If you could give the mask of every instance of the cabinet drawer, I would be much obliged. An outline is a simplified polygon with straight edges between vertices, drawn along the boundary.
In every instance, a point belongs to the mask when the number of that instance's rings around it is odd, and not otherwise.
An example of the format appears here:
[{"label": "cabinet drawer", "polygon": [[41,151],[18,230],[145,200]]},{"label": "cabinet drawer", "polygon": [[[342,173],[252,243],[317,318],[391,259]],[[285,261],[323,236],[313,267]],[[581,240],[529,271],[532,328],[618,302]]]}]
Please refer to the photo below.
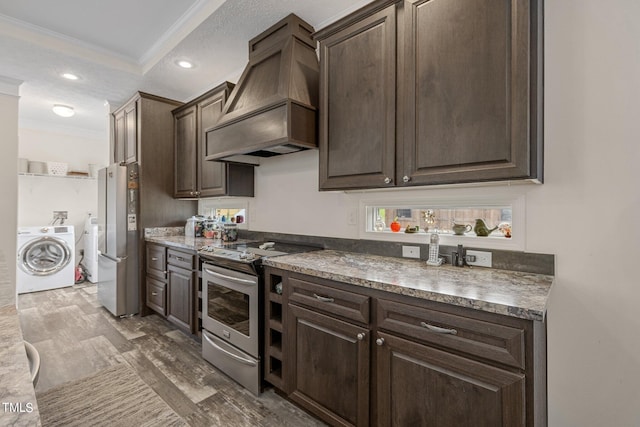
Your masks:
[{"label": "cabinet drawer", "polygon": [[366,324],[368,324],[370,319],[370,297],[325,286],[294,278],[290,278],[288,282],[289,288],[289,302],[314,308],[315,310],[339,316],[343,318]]},{"label": "cabinet drawer", "polygon": [[502,325],[494,323],[444,312],[397,302],[380,299],[377,302],[377,316],[379,329],[390,331],[421,341],[434,344],[461,352],[521,369],[525,369],[525,357],[524,330],[516,327]]},{"label": "cabinet drawer", "polygon": [[152,244],[146,244],[146,271],[147,275],[159,280],[166,280],[166,254],[167,248],[163,246]]},{"label": "cabinet drawer", "polygon": [[147,278],[146,282],[147,286],[146,297],[146,305],[150,308],[162,315],[166,315],[166,283],[151,278]]},{"label": "cabinet drawer", "polygon": [[195,260],[195,254],[186,253],[171,249],[168,249],[167,254],[167,264],[173,265],[187,269],[191,270],[193,268]]}]

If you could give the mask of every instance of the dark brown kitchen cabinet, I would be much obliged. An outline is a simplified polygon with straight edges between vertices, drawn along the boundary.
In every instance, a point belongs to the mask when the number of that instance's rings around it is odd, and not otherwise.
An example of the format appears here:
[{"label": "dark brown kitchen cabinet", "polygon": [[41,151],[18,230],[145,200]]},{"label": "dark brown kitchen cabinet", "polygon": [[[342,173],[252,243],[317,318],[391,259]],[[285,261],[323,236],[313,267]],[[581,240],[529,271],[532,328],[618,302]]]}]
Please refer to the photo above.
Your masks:
[{"label": "dark brown kitchen cabinet", "polygon": [[193,301],[194,289],[196,282],[196,272],[172,265],[167,265],[167,319],[190,333],[194,333],[193,310]]},{"label": "dark brown kitchen cabinet", "polygon": [[146,306],[162,315],[182,329],[192,334],[196,333],[198,323],[197,314],[198,290],[197,257],[194,253],[181,251],[162,245],[146,242]]},{"label": "dark brown kitchen cabinet", "polygon": [[[266,333],[278,330],[277,341],[266,339],[265,355],[278,370],[265,371],[265,379],[284,392],[290,399],[334,426],[361,425],[396,426],[418,425],[454,426],[546,426],[546,324],[542,321],[533,321],[470,309],[347,284],[268,267],[265,270],[268,300]],[[275,295],[276,283],[282,283],[283,295]]]},{"label": "dark brown kitchen cabinet", "polygon": [[442,184],[523,179],[542,182],[542,6],[540,0],[419,0],[387,1],[379,0],[314,34],[320,45],[321,81],[320,140],[320,190]]},{"label": "dark brown kitchen cabinet", "polygon": [[138,138],[137,131],[138,121],[137,114],[138,108],[137,103],[137,99],[133,99],[114,113],[114,144],[112,157],[113,163],[133,163],[138,161]]},{"label": "dark brown kitchen cabinet", "polygon": [[174,116],[175,142],[175,159],[174,176],[175,186],[174,197],[179,198],[210,197],[215,196],[243,196],[252,197],[254,193],[254,166],[205,160],[204,145],[206,141],[206,130],[214,125],[220,116],[225,102],[234,85],[226,82],[173,111]]},{"label": "dark brown kitchen cabinet", "polygon": [[191,334],[196,332],[194,310],[197,292],[197,263],[195,254],[181,251],[172,248],[168,248],[167,253],[167,304],[166,311],[167,319]]},{"label": "dark brown kitchen cabinet", "polygon": [[121,110],[114,114],[114,128],[113,145],[110,156],[110,163],[123,163],[125,160],[125,149],[126,127],[124,110]]},{"label": "dark brown kitchen cabinet", "polygon": [[319,135],[320,139],[320,188],[325,189],[394,186],[396,126],[395,109],[396,88],[396,9],[394,4],[323,38],[320,43],[320,91],[321,95]]},{"label": "dark brown kitchen cabinet", "polygon": [[196,132],[197,134],[196,122],[197,106],[193,105],[174,113],[175,149],[175,195],[178,197],[184,197],[193,196],[195,191],[197,191],[197,168],[194,161],[197,157],[197,144],[193,143],[197,140]]},{"label": "dark brown kitchen cabinet", "polygon": [[282,390],[285,389],[284,381],[285,375],[283,371],[283,359],[284,355],[283,346],[283,327],[287,314],[285,308],[283,311],[283,300],[282,291],[283,279],[281,275],[265,273],[265,278],[264,282],[265,290],[265,353],[264,375],[265,380]]},{"label": "dark brown kitchen cabinet", "polygon": [[166,265],[166,261],[167,247],[151,243],[146,244],[145,292],[145,300],[146,306],[161,315],[166,317],[166,280],[167,276]]},{"label": "dark brown kitchen cabinet", "polygon": [[287,330],[295,342],[290,348],[289,362],[293,365],[289,372],[290,399],[311,411],[330,424],[345,426],[369,426],[369,386],[370,370],[369,329],[322,314],[316,311],[289,304],[289,324]]},{"label": "dark brown kitchen cabinet", "polygon": [[506,370],[378,331],[377,338],[377,388],[378,426],[415,426],[422,425],[472,427],[515,426],[526,426],[525,407],[525,374]]}]

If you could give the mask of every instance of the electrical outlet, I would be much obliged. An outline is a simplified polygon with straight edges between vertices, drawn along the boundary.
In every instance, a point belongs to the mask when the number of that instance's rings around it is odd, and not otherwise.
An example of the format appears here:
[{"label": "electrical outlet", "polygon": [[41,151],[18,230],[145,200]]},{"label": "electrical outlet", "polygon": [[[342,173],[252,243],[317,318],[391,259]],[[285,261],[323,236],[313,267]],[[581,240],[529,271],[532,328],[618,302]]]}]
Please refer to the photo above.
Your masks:
[{"label": "electrical outlet", "polygon": [[[492,267],[492,253],[490,252],[471,250],[466,250],[466,257],[467,264],[473,266],[488,267]],[[475,261],[469,261],[470,257],[475,257]]]},{"label": "electrical outlet", "polygon": [[347,225],[357,225],[358,210],[354,208],[353,208],[348,211]]},{"label": "electrical outlet", "polygon": [[420,247],[418,246],[404,246],[403,244],[402,249],[402,256],[408,258],[415,258],[419,259],[420,257]]}]

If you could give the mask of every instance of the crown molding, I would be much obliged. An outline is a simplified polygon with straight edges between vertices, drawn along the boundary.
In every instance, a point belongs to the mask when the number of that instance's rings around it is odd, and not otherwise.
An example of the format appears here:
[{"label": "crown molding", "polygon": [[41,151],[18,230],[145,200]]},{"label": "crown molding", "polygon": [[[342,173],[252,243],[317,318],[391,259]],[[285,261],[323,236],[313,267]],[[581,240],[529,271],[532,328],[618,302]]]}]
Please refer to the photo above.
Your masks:
[{"label": "crown molding", "polygon": [[18,39],[55,51],[68,55],[78,57],[113,69],[136,74],[141,74],[142,70],[138,62],[129,57],[93,44],[86,42],[4,15],[0,14],[0,35]]},{"label": "crown molding", "polygon": [[224,4],[226,0],[197,0],[153,45],[150,49],[141,56],[139,60],[142,69],[142,73],[145,74],[151,69],[204,21]]},{"label": "crown molding", "polygon": [[0,76],[0,94],[19,97],[19,87],[24,81],[2,76]]}]

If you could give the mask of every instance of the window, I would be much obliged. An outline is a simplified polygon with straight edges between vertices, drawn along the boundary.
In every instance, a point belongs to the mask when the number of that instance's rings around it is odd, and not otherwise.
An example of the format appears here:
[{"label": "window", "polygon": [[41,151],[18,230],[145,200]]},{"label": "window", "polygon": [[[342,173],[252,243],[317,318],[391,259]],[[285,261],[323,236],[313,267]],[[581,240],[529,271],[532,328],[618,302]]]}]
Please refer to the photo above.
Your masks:
[{"label": "window", "polygon": [[477,219],[482,219],[490,229],[498,225],[502,225],[501,229],[491,233],[489,237],[503,237],[512,220],[512,206],[489,207],[455,208],[442,208],[426,206],[419,208],[389,207],[371,207],[371,214],[375,216],[370,222],[374,225],[370,231],[379,232],[390,232],[390,223],[396,220],[401,226],[401,232],[408,227],[414,227],[429,232],[437,231],[441,234],[454,234],[453,225],[468,225],[470,229],[466,230],[463,234],[469,233],[475,235],[473,228]]},{"label": "window", "polygon": [[[361,238],[371,240],[427,243],[429,234],[435,232],[439,233],[442,245],[456,245],[461,244],[472,247],[481,248],[524,250],[524,195],[514,195],[503,197],[475,197],[464,194],[459,199],[421,200],[409,200],[386,196],[386,200],[360,200],[361,215],[366,219],[359,234]],[[489,232],[488,236],[475,234],[475,225],[482,220]],[[400,230],[396,232],[392,231],[390,225],[395,221],[400,224]]]},{"label": "window", "polygon": [[213,198],[209,199],[200,199],[198,209],[199,214],[207,216],[207,217],[216,218],[220,221],[237,223],[240,228],[247,228],[248,222],[248,205],[246,201],[233,199],[218,198]]}]

